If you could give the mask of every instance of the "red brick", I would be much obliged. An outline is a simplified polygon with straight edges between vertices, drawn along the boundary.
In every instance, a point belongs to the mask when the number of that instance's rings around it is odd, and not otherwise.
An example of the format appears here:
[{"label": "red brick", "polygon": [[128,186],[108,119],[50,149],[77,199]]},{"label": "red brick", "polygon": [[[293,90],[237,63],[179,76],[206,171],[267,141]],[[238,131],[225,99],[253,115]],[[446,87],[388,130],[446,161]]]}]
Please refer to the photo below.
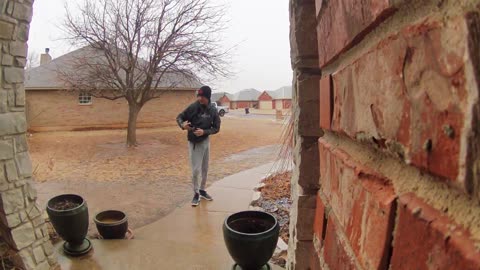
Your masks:
[{"label": "red brick", "polygon": [[317,239],[321,241],[323,240],[324,230],[326,225],[324,221],[325,221],[325,206],[320,196],[317,196],[316,210],[315,214],[314,227],[314,234],[316,235]]},{"label": "red brick", "polygon": [[222,106],[226,106],[230,104],[231,101],[230,100],[228,97],[228,96],[225,95],[223,96],[218,100],[222,105]]},{"label": "red brick", "polygon": [[324,254],[324,258],[326,263],[330,269],[341,270],[354,270],[355,268],[352,258],[348,254],[345,248],[346,243],[341,241],[337,232],[337,226],[335,223],[333,215],[329,215],[327,227],[325,241]]},{"label": "red brick", "polygon": [[258,101],[231,101],[230,103],[230,107],[233,109],[253,108],[258,108]]},{"label": "red brick", "polygon": [[259,101],[272,101],[273,99],[265,90],[258,98]]},{"label": "red brick", "polygon": [[396,225],[391,263],[391,270],[409,269],[424,270],[437,269],[435,270],[458,269],[467,270],[480,269],[480,254],[476,249],[467,232],[440,212],[425,203],[417,197],[411,193],[399,197],[398,218],[398,222]]},{"label": "red brick", "polygon": [[467,96],[478,88],[465,78],[474,77],[469,66],[467,43],[469,29],[463,17],[458,17],[446,23],[432,19],[426,20],[421,23],[408,27],[384,40],[352,64],[334,74],[334,108],[332,129],[346,134],[353,138],[360,136],[385,141],[387,146],[394,145],[392,150],[409,162],[436,175],[456,181],[463,185],[467,180],[464,172],[458,169],[466,167],[467,161],[465,155],[460,155],[460,146],[464,136],[470,132],[470,127],[464,127],[465,115],[469,114],[475,104],[469,104]]},{"label": "red brick", "polygon": [[361,39],[373,28],[394,12],[395,8],[392,5],[390,0],[350,0],[320,1],[316,0],[316,5],[318,20],[317,32],[318,38],[319,60],[320,68],[329,63],[337,56],[349,48]]},{"label": "red brick", "polygon": [[320,103],[320,126],[322,129],[331,130],[332,109],[333,110],[332,98],[333,92],[332,94],[331,80],[331,76],[327,75],[320,80],[320,97],[319,95]]},{"label": "red brick", "polygon": [[[364,177],[360,176],[365,192],[365,201],[356,201],[356,205],[363,205],[364,214],[362,220],[352,220],[347,230],[347,234],[352,240],[352,246],[359,259],[360,263],[367,269],[388,269],[388,262],[389,250],[392,238],[393,227],[395,218],[395,213],[396,197],[391,186],[385,185],[378,182],[378,179],[361,179]],[[362,209],[362,207],[358,207],[353,210],[355,214],[356,209]],[[357,242],[354,241],[355,236],[359,237]],[[355,230],[360,233],[354,234]],[[368,178],[372,176],[364,176]],[[353,245],[355,243],[359,244]]]},{"label": "red brick", "polygon": [[320,159],[329,162],[321,166],[322,176],[322,191],[326,194],[330,205],[345,233],[359,261],[365,269],[385,269],[387,265],[389,246],[391,242],[394,220],[396,196],[391,185],[378,174],[359,164],[346,153],[331,146],[323,137],[319,142]]}]

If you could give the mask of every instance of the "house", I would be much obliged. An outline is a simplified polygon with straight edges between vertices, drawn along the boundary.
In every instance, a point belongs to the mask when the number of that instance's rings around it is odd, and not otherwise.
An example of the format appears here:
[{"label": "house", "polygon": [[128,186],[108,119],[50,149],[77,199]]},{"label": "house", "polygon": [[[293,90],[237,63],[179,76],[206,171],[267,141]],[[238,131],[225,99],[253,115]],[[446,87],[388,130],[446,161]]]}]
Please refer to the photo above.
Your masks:
[{"label": "house", "polygon": [[292,86],[286,86],[273,91],[265,91],[258,97],[259,103],[259,109],[269,110],[274,109],[282,110],[286,109],[290,109],[292,105]]},{"label": "house", "polygon": [[252,108],[258,108],[259,101],[258,100],[259,95],[260,97],[261,92],[255,89],[245,89],[234,94],[230,102],[230,107],[231,109]]},{"label": "house", "polygon": [[231,100],[233,97],[234,96],[230,94],[225,92],[220,92],[218,93],[213,93],[211,99],[212,102],[216,102],[218,106],[225,106],[229,108],[230,108],[231,104]]},{"label": "house", "polygon": [[273,109],[280,109],[278,110],[290,109],[292,106],[292,87],[290,86],[286,86],[278,89],[274,91],[269,92],[272,98],[272,101]]},{"label": "house", "polygon": [[[29,130],[36,131],[79,130],[115,128],[123,128],[127,126],[128,114],[128,104],[124,98],[109,100],[102,98],[97,98],[89,94],[70,89],[60,75],[60,71],[73,70],[72,64],[80,56],[87,55],[95,57],[102,57],[101,53],[90,47],[84,47],[52,60],[47,49],[41,57],[41,65],[26,71],[25,85],[26,95],[26,113]],[[195,100],[195,90],[201,86],[199,82],[183,75],[169,73],[163,77],[156,91],[163,91],[158,99],[151,100],[144,105],[138,117],[137,127],[154,127],[174,125],[176,116],[187,106]]]},{"label": "house", "polygon": [[273,108],[273,99],[271,95],[270,95],[268,91],[265,91],[259,96],[258,101],[259,99],[259,109],[266,110],[272,110]]}]

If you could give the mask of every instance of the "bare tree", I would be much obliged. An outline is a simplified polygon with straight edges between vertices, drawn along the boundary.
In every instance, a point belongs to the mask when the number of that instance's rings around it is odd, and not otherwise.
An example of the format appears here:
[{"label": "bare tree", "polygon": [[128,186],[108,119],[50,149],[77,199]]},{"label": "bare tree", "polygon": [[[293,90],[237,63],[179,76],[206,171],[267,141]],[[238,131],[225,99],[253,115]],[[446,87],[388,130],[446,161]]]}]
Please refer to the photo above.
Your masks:
[{"label": "bare tree", "polygon": [[40,64],[39,57],[40,57],[38,53],[34,51],[29,51],[27,57],[26,62],[25,69],[30,69],[35,67],[39,65]]},{"label": "bare tree", "polygon": [[129,108],[127,139],[127,146],[137,146],[136,125],[138,115],[143,106],[150,100],[161,97],[162,93],[186,82],[192,85],[202,79],[211,79],[221,76],[229,76],[227,59],[230,51],[222,49],[220,35],[224,29],[223,14],[223,7],[211,5],[209,0],[85,0],[80,6],[76,7],[74,12],[67,6],[67,16],[64,27],[69,38],[74,44],[88,46],[90,52],[76,55],[72,69],[59,71],[62,77],[72,89],[89,93],[93,96],[113,100],[123,98],[127,100]]}]

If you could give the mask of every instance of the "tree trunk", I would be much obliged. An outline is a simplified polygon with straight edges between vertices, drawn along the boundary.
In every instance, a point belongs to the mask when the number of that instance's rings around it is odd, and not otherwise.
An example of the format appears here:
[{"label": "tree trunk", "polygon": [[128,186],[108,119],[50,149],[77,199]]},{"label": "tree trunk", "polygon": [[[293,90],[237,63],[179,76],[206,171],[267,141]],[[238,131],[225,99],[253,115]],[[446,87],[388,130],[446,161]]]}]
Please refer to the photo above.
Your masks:
[{"label": "tree trunk", "polygon": [[138,114],[139,114],[141,107],[136,104],[129,104],[129,115],[128,119],[127,136],[127,146],[129,147],[133,147],[137,146],[136,131]]}]

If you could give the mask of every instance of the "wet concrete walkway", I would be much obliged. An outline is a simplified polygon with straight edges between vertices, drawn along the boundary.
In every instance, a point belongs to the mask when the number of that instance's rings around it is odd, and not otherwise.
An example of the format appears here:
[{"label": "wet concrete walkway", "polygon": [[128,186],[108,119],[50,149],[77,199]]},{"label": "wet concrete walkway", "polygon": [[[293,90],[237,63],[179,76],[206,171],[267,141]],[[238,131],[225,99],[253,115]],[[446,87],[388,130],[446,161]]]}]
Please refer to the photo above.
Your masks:
[{"label": "wet concrete walkway", "polygon": [[[272,169],[273,163],[264,165],[229,176],[213,184],[208,190],[214,198],[213,202],[202,201],[199,207],[193,208],[188,204],[177,209],[163,219],[136,230],[134,240],[93,240],[94,250],[91,254],[83,258],[74,259],[63,256],[60,245],[55,246],[62,269],[79,270],[133,270],[139,269],[146,270],[152,269],[193,270],[226,270],[232,268],[233,263],[224,244],[222,229],[223,222],[228,215],[238,211],[247,210],[252,199],[253,189]],[[274,265],[273,269],[283,269]]]}]

